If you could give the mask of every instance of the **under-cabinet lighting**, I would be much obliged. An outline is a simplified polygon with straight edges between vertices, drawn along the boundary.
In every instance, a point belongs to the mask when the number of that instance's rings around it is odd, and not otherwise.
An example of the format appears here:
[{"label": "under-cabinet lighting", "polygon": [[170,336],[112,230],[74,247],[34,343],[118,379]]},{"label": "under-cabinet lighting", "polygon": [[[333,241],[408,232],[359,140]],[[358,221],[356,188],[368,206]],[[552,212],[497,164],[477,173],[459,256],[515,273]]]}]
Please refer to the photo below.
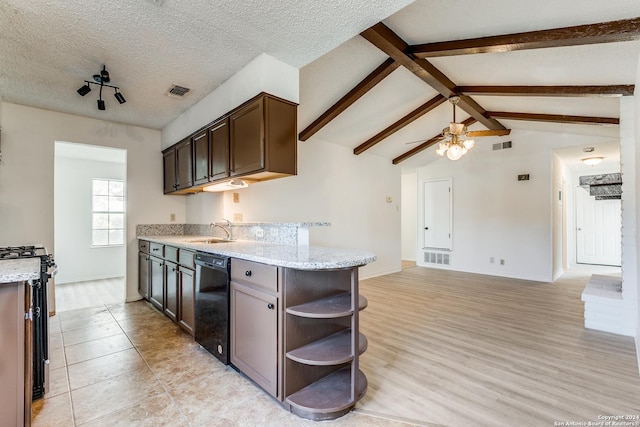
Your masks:
[{"label": "under-cabinet lighting", "polygon": [[203,191],[210,192],[220,192],[238,189],[249,187],[248,186],[251,181],[238,179],[233,179],[231,180],[207,186],[203,188]]}]

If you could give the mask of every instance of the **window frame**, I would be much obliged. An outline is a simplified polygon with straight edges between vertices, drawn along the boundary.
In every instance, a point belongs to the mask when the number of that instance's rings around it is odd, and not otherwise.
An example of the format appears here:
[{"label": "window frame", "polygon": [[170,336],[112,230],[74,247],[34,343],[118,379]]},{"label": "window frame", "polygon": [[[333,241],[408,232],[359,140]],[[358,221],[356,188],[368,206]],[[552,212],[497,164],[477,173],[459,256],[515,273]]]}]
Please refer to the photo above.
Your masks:
[{"label": "window frame", "polygon": [[[91,248],[105,248],[120,247],[125,245],[126,237],[126,185],[125,180],[121,179],[103,178],[91,178]],[[122,214],[122,227],[111,227],[109,216],[111,214]],[[107,214],[107,224],[106,228],[100,227],[96,229],[95,222],[95,214],[102,215]],[[107,233],[107,244],[97,244],[95,240],[95,231],[104,231],[105,229]],[[107,194],[100,194],[96,193],[95,185],[96,181],[102,181],[107,183]],[[120,229],[122,233],[122,241],[118,243],[111,243],[110,239],[111,235],[110,231],[115,231]],[[96,209],[95,202],[96,197],[107,197],[107,209]],[[111,209],[110,203],[112,198],[121,198],[122,206],[122,210]],[[122,195],[112,193],[111,188],[111,183],[120,183],[122,186]]]}]

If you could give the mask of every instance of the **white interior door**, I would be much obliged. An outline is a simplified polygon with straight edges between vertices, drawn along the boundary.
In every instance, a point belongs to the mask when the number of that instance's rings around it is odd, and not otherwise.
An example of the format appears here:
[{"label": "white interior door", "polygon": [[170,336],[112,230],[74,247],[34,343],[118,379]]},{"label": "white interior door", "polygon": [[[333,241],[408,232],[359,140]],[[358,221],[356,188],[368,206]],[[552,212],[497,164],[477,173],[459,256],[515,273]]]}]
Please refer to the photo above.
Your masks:
[{"label": "white interior door", "polygon": [[451,194],[452,182],[450,178],[446,180],[430,181],[424,183],[424,248],[430,248],[443,249],[452,250],[452,209]]},{"label": "white interior door", "polygon": [[621,266],[621,200],[596,200],[584,188],[578,187],[576,191],[576,263]]}]

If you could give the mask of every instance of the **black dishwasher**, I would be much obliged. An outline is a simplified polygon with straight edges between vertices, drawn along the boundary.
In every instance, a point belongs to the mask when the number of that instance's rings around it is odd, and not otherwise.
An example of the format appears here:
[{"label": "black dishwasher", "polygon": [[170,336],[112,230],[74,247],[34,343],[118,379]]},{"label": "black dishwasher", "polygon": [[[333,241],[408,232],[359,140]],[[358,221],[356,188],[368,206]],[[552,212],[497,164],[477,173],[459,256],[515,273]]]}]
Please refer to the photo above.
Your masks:
[{"label": "black dishwasher", "polygon": [[229,364],[229,292],[230,258],[204,252],[197,252],[195,257],[196,271],[195,318],[195,340],[203,347],[225,364]]}]

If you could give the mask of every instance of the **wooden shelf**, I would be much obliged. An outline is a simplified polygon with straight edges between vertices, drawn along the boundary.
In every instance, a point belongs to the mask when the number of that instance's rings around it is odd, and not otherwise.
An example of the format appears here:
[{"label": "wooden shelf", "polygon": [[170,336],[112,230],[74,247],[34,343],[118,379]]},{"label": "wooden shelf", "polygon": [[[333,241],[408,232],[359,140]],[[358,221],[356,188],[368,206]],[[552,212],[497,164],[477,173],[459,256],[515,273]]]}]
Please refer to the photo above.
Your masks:
[{"label": "wooden shelf", "polygon": [[[319,318],[323,319],[343,317],[353,314],[351,302],[351,293],[348,292],[317,300],[307,303],[287,308],[286,312],[293,315],[310,318]],[[359,295],[359,310],[363,310],[369,304],[365,297]]]},{"label": "wooden shelf", "polygon": [[362,371],[358,370],[358,375],[354,399],[351,395],[351,368],[347,366],[311,384],[287,397],[286,401],[291,407],[292,412],[302,417],[317,420],[336,418],[336,414],[342,414],[348,412],[365,393],[367,388],[367,381],[366,377]]},{"label": "wooden shelf", "polygon": [[[353,353],[351,347],[352,334],[350,329],[346,329],[319,340],[313,342],[309,344],[291,351],[286,354],[287,358],[294,361],[305,364],[310,365],[322,366],[337,365],[349,362],[353,359]],[[359,333],[359,354],[365,353],[368,343],[365,335]]]}]

